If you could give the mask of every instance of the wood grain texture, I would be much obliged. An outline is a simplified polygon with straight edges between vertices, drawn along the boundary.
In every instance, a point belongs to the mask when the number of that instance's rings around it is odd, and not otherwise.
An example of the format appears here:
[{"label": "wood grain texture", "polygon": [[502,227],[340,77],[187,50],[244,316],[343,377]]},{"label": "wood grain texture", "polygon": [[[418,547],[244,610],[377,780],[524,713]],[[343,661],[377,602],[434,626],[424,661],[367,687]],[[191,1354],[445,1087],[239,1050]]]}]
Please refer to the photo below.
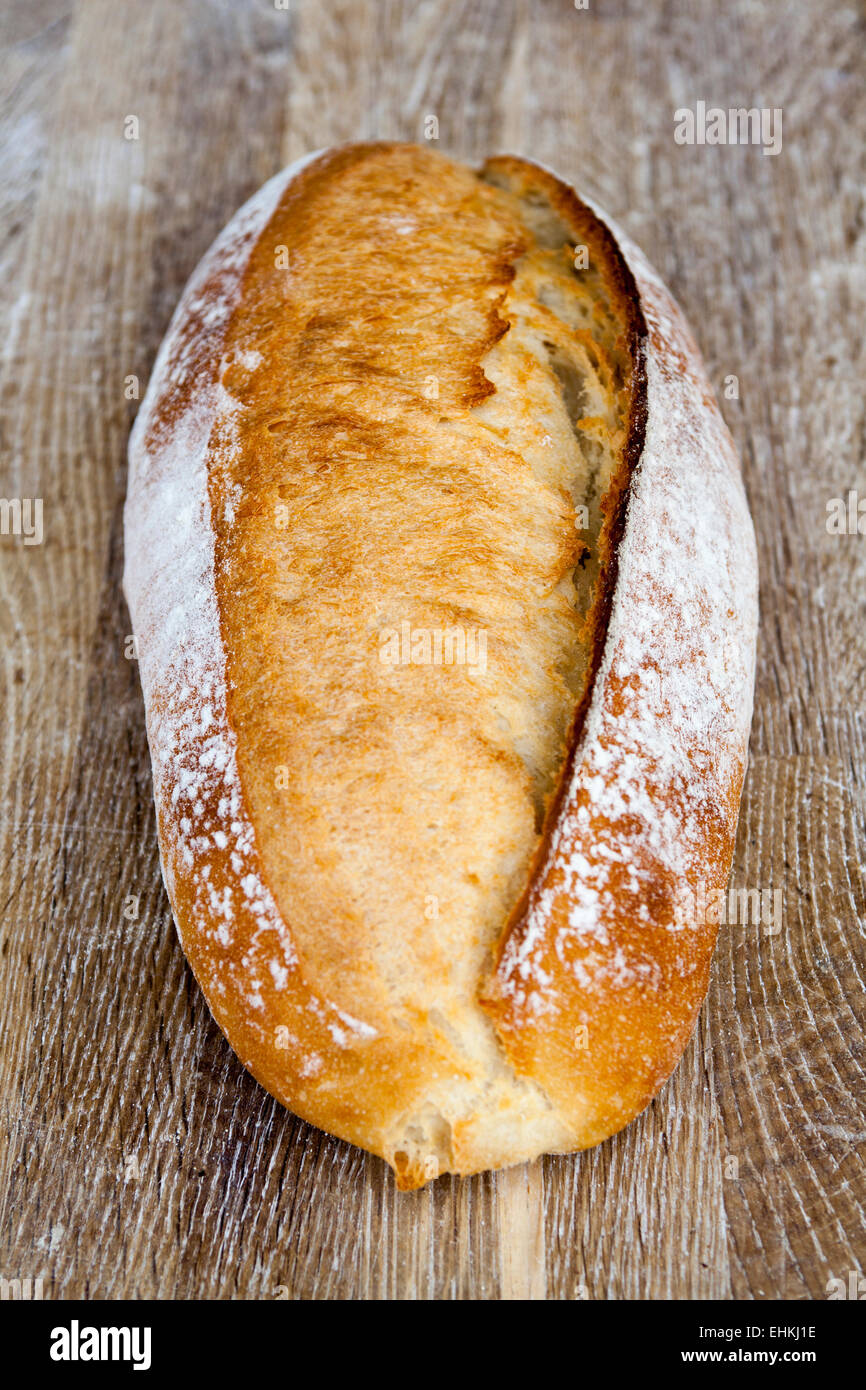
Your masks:
[{"label": "wood grain texture", "polygon": [[[44,499],[44,544],[0,536],[3,710],[0,811],[2,1153],[0,1157],[0,1275],[44,1278],[46,1296],[202,1298],[824,1298],[828,1279],[865,1269],[864,730],[866,537],[827,534],[826,500],[866,486],[864,463],[864,23],[854,5],[700,0],[649,6],[638,0],[592,0],[586,12],[563,0],[294,1],[286,12],[267,0],[161,0],[120,7],[108,0],[13,0],[2,9],[0,177],[0,496]],[[783,891],[782,930],[723,926],[708,1004],[676,1077],[634,1125],[593,1152],[399,1195],[384,1165],[290,1117],[243,1072],[209,1017],[175,939],[159,872],[142,707],[119,582],[126,437],[135,404],[124,399],[124,378],[145,377],[185,279],[228,216],[270,173],[299,154],[335,141],[376,137],[423,139],[428,116],[438,120],[438,148],[469,160],[505,148],[549,163],[606,207],[644,247],[692,319],[718,393],[735,373],[740,397],[722,404],[742,454],[761,555],[762,625],[755,724],[732,885]],[[675,145],[672,112],[696,103],[783,108],[783,152]],[[124,139],[124,119],[139,116],[139,140]]]}]

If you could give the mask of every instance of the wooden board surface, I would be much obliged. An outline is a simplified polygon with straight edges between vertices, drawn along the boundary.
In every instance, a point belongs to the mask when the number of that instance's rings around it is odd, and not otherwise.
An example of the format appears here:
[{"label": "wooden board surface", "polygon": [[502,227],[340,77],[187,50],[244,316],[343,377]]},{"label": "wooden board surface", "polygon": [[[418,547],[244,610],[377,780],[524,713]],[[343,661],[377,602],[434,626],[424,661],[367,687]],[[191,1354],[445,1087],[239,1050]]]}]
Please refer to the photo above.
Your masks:
[{"label": "wooden board surface", "polygon": [[[827,533],[827,500],[865,487],[863,389],[866,282],[864,24],[853,3],[594,0],[582,11],[569,0],[293,0],[287,11],[268,0],[5,0],[0,75],[0,495],[43,499],[43,544],[0,536],[3,713],[0,767],[0,1107],[0,1276],[44,1279],[45,1297],[278,1298],[825,1298],[829,1281],[865,1266],[864,725],[866,536]],[[337,141],[375,137],[423,139],[428,116],[438,120],[438,148],[469,160],[508,149],[548,162],[614,214],[649,254],[691,317],[719,395],[733,374],[740,394],[722,405],[741,452],[761,552],[762,622],[755,721],[732,885],[783,892],[781,929],[725,925],[700,1026],[674,1079],[637,1123],[593,1152],[399,1195],[384,1164],[290,1117],[243,1071],[209,1017],[176,941],[159,870],[141,698],[120,585],[129,375],[143,385],[184,280],[231,212],[269,175],[302,152]],[[696,104],[781,108],[784,148],[677,145],[673,111]]]}]

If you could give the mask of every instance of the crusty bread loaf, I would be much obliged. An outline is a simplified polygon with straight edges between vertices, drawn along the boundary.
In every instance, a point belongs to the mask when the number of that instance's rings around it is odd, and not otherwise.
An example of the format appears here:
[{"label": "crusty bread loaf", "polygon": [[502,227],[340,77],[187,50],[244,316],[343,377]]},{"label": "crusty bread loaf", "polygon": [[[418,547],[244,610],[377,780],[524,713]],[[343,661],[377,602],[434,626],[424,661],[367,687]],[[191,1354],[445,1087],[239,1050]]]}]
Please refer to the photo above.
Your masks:
[{"label": "crusty bread loaf", "polygon": [[551,173],[517,158],[494,158],[478,173],[414,145],[366,144],[326,151],[277,176],[236,217],[196,271],[169,329],[131,439],[125,587],[138,641],[165,877],[182,943],[215,1017],[252,1074],[297,1114],[388,1159],[406,1189],[446,1171],[466,1173],[594,1144],[630,1120],[656,1092],[682,1052],[704,995],[715,929],[688,909],[698,887],[723,887],[730,865],[751,711],[756,605],[754,542],[732,445],[679,311],[640,254]]}]

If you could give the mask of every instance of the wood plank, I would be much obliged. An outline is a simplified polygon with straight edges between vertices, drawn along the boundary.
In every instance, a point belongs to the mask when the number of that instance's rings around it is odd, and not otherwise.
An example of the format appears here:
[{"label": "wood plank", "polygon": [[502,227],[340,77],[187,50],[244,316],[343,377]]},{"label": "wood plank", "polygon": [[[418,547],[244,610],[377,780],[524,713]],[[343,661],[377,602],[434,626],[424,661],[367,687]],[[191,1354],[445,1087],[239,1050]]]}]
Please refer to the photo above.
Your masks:
[{"label": "wood plank", "polygon": [[[13,1006],[0,1011],[0,1273],[43,1278],[51,1295],[328,1299],[823,1298],[828,1280],[866,1267],[864,1067],[864,724],[864,538],[827,534],[826,501],[865,486],[863,137],[866,121],[861,30],[855,9],[805,1],[794,9],[745,0],[650,7],[633,0],[592,0],[589,10],[525,0],[295,0],[287,11],[251,0],[118,7],[105,0],[33,5],[17,0],[3,9],[0,146],[0,464],[3,495],[44,498],[45,544],[0,546],[4,726],[0,778],[0,989]],[[760,548],[763,614],[754,732],[731,886],[783,891],[781,930],[724,925],[701,1024],[674,1078],[636,1124],[595,1150],[400,1195],[383,1164],[287,1115],[242,1069],[209,1017],[176,941],[161,883],[137,670],[122,654],[129,622],[119,589],[126,433],[136,405],[124,398],[124,377],[145,377],[186,276],[235,207],[282,163],[330,142],[379,137],[424,140],[437,120],[437,148],[471,160],[507,148],[549,163],[617,216],[655,262],[690,315],[718,393],[734,373],[740,396],[722,405],[741,452]],[[675,145],[673,111],[696,102],[783,108],[783,152]],[[140,118],[139,140],[122,138],[128,114]]]}]

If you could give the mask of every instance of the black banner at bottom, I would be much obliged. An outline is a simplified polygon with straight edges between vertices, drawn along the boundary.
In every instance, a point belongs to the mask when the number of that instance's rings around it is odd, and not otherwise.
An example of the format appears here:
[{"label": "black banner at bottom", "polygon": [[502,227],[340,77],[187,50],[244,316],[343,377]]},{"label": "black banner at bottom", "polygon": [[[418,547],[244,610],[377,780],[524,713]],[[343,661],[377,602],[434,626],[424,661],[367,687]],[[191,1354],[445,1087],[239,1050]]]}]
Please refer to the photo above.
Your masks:
[{"label": "black banner at bottom", "polygon": [[[56,1302],[12,1298],[0,1302],[0,1323],[7,1346],[15,1343],[21,1369],[62,1382],[109,1374],[213,1376],[221,1382],[240,1371],[247,1379],[297,1374],[297,1356],[312,1360],[323,1376],[371,1373],[411,1336],[410,1324],[378,1323],[382,1304],[306,1304],[302,1310],[293,1301],[171,1302],[122,1301]],[[577,1301],[568,1305],[535,1306],[528,1321],[529,1304],[500,1331],[496,1323],[461,1329],[460,1368],[471,1374],[471,1348],[477,1348],[478,1373],[489,1379],[491,1350],[538,1357],[538,1377],[552,1374],[551,1358],[558,1349],[581,1378],[594,1370],[667,1374],[675,1367],[698,1374],[713,1366],[728,1371],[756,1366],[772,1372],[802,1367],[830,1375],[857,1364],[864,1323],[858,1304],[866,1292],[855,1289],[852,1296],[820,1302],[664,1303]],[[448,1354],[449,1341],[429,1343],[431,1333],[448,1338],[450,1316],[447,1303],[427,1307],[417,1331],[419,1340],[412,1356],[436,1357],[435,1346]]]}]

